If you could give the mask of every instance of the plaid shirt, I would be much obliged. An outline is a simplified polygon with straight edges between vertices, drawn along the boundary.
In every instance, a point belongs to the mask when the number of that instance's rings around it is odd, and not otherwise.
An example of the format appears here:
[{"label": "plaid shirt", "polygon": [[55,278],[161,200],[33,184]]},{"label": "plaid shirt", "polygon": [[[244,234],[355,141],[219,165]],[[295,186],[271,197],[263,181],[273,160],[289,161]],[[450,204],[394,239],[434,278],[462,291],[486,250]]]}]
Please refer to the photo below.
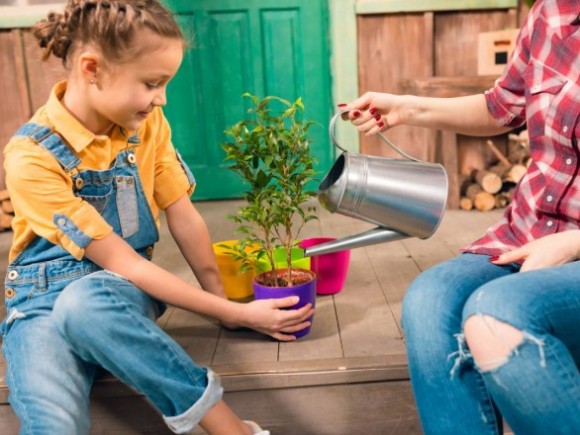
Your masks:
[{"label": "plaid shirt", "polygon": [[520,32],[514,53],[503,75],[485,95],[488,108],[493,117],[510,127],[517,127],[526,123],[529,135],[529,144],[532,163],[514,191],[512,202],[507,208],[501,221],[489,228],[483,237],[466,247],[461,251],[493,255],[497,255],[553,233],[580,228],[580,179],[578,175],[580,164],[580,153],[578,149],[578,138],[580,134],[580,0],[538,0],[530,11]]}]

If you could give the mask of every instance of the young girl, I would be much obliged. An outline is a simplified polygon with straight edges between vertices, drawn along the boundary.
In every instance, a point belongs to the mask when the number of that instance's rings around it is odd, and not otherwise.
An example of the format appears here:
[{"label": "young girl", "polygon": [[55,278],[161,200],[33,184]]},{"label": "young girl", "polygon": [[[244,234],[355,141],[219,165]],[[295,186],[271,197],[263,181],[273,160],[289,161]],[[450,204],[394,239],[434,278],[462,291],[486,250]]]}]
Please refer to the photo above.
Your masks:
[{"label": "young girl", "polygon": [[361,131],[371,134],[404,124],[451,130],[466,134],[487,136],[502,133],[526,123],[530,138],[531,163],[501,221],[489,229],[483,237],[464,249],[464,254],[426,271],[415,280],[405,295],[402,320],[406,339],[411,379],[422,425],[426,434],[502,434],[502,415],[516,434],[580,434],[580,223],[580,191],[578,138],[580,134],[580,10],[578,1],[560,0],[537,0],[522,27],[514,54],[503,75],[486,94],[444,99],[369,93],[343,107]]},{"label": "young girl", "polygon": [[[7,316],[2,324],[3,344],[11,403],[20,420],[22,433],[79,434],[89,433],[89,393],[97,368],[102,367],[142,393],[156,406],[173,432],[188,433],[199,423],[209,434],[268,434],[254,423],[241,421],[222,400],[220,381],[209,369],[198,367],[179,346],[156,325],[155,320],[163,311],[166,303],[217,318],[228,326],[247,326],[282,340],[295,339],[291,334],[309,325],[306,319],[314,313],[310,305],[298,310],[281,310],[298,302],[293,298],[238,304],[225,299],[205,223],[189,200],[195,179],[171,144],[169,126],[160,108],[166,104],[166,87],[182,61],[185,41],[172,15],[155,0],[70,0],[63,14],[52,13],[35,27],[34,33],[47,53],[61,58],[69,73],[68,80],[55,85],[47,102],[15,135],[5,149],[6,180],[15,211],[13,241],[5,284]],[[192,286],[149,261],[158,237],[158,210],[165,210],[169,229],[205,291]]]}]

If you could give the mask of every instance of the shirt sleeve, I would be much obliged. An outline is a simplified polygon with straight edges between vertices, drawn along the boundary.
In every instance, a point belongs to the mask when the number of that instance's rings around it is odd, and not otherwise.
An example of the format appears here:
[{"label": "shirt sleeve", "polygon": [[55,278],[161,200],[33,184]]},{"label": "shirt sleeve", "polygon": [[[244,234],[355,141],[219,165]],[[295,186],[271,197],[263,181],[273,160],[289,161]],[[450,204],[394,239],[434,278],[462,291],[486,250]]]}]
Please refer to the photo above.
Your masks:
[{"label": "shirt sleeve", "polygon": [[93,206],[81,198],[74,195],[72,180],[48,151],[29,139],[20,139],[8,146],[5,153],[6,182],[15,212],[36,235],[62,247],[79,261],[84,255],[84,248],[94,239],[102,239],[112,232],[112,228],[102,217]]},{"label": "shirt sleeve", "polygon": [[195,179],[191,171],[176,149],[174,147],[171,140],[171,132],[169,124],[167,120],[162,113],[161,109],[157,109],[157,113],[155,114],[158,118],[159,127],[156,139],[155,180],[154,187],[154,199],[160,209],[165,209],[179,199],[185,195],[189,196],[193,193],[195,186]]},{"label": "shirt sleeve", "polygon": [[524,23],[518,35],[514,51],[502,75],[496,82],[493,88],[485,92],[487,106],[492,116],[506,126],[514,128],[523,125],[526,120],[526,91],[525,72],[530,62],[530,39],[534,22],[537,17],[539,11],[538,2],[528,14]]}]

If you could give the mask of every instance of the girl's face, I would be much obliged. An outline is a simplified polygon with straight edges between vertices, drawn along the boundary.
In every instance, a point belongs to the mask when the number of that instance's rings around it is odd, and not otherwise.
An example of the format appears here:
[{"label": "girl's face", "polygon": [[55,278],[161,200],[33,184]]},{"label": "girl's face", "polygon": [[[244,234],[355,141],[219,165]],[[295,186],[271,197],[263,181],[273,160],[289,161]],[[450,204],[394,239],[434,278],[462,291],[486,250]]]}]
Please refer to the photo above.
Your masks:
[{"label": "girl's face", "polygon": [[[112,122],[128,130],[137,130],[142,123],[156,106],[164,106],[166,102],[166,86],[176,73],[181,63],[183,56],[183,43],[180,39],[164,38],[159,45],[159,37],[148,33],[144,38],[140,38],[139,44],[148,44],[156,48],[149,50],[143,50],[143,54],[130,62],[125,62],[115,65],[113,61],[108,62],[106,67],[98,70],[96,80],[97,84],[89,87],[89,99],[98,127],[106,130]],[[148,42],[147,38],[157,38]]]}]

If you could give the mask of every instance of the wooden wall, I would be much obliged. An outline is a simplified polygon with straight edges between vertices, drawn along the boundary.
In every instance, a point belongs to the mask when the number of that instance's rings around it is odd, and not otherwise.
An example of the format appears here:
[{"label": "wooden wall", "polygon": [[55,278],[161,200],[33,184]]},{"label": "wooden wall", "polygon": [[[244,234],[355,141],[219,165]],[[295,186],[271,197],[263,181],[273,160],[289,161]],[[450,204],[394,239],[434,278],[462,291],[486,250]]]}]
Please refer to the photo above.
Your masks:
[{"label": "wooden wall", "polygon": [[[0,110],[0,142],[2,149],[19,126],[28,120],[37,109],[44,104],[54,83],[65,77],[65,71],[58,59],[52,58],[46,62],[41,61],[41,54],[36,42],[29,30],[13,29],[0,30],[0,78],[0,94],[2,98]],[[0,189],[5,188],[3,157],[3,152],[0,156]]]}]

